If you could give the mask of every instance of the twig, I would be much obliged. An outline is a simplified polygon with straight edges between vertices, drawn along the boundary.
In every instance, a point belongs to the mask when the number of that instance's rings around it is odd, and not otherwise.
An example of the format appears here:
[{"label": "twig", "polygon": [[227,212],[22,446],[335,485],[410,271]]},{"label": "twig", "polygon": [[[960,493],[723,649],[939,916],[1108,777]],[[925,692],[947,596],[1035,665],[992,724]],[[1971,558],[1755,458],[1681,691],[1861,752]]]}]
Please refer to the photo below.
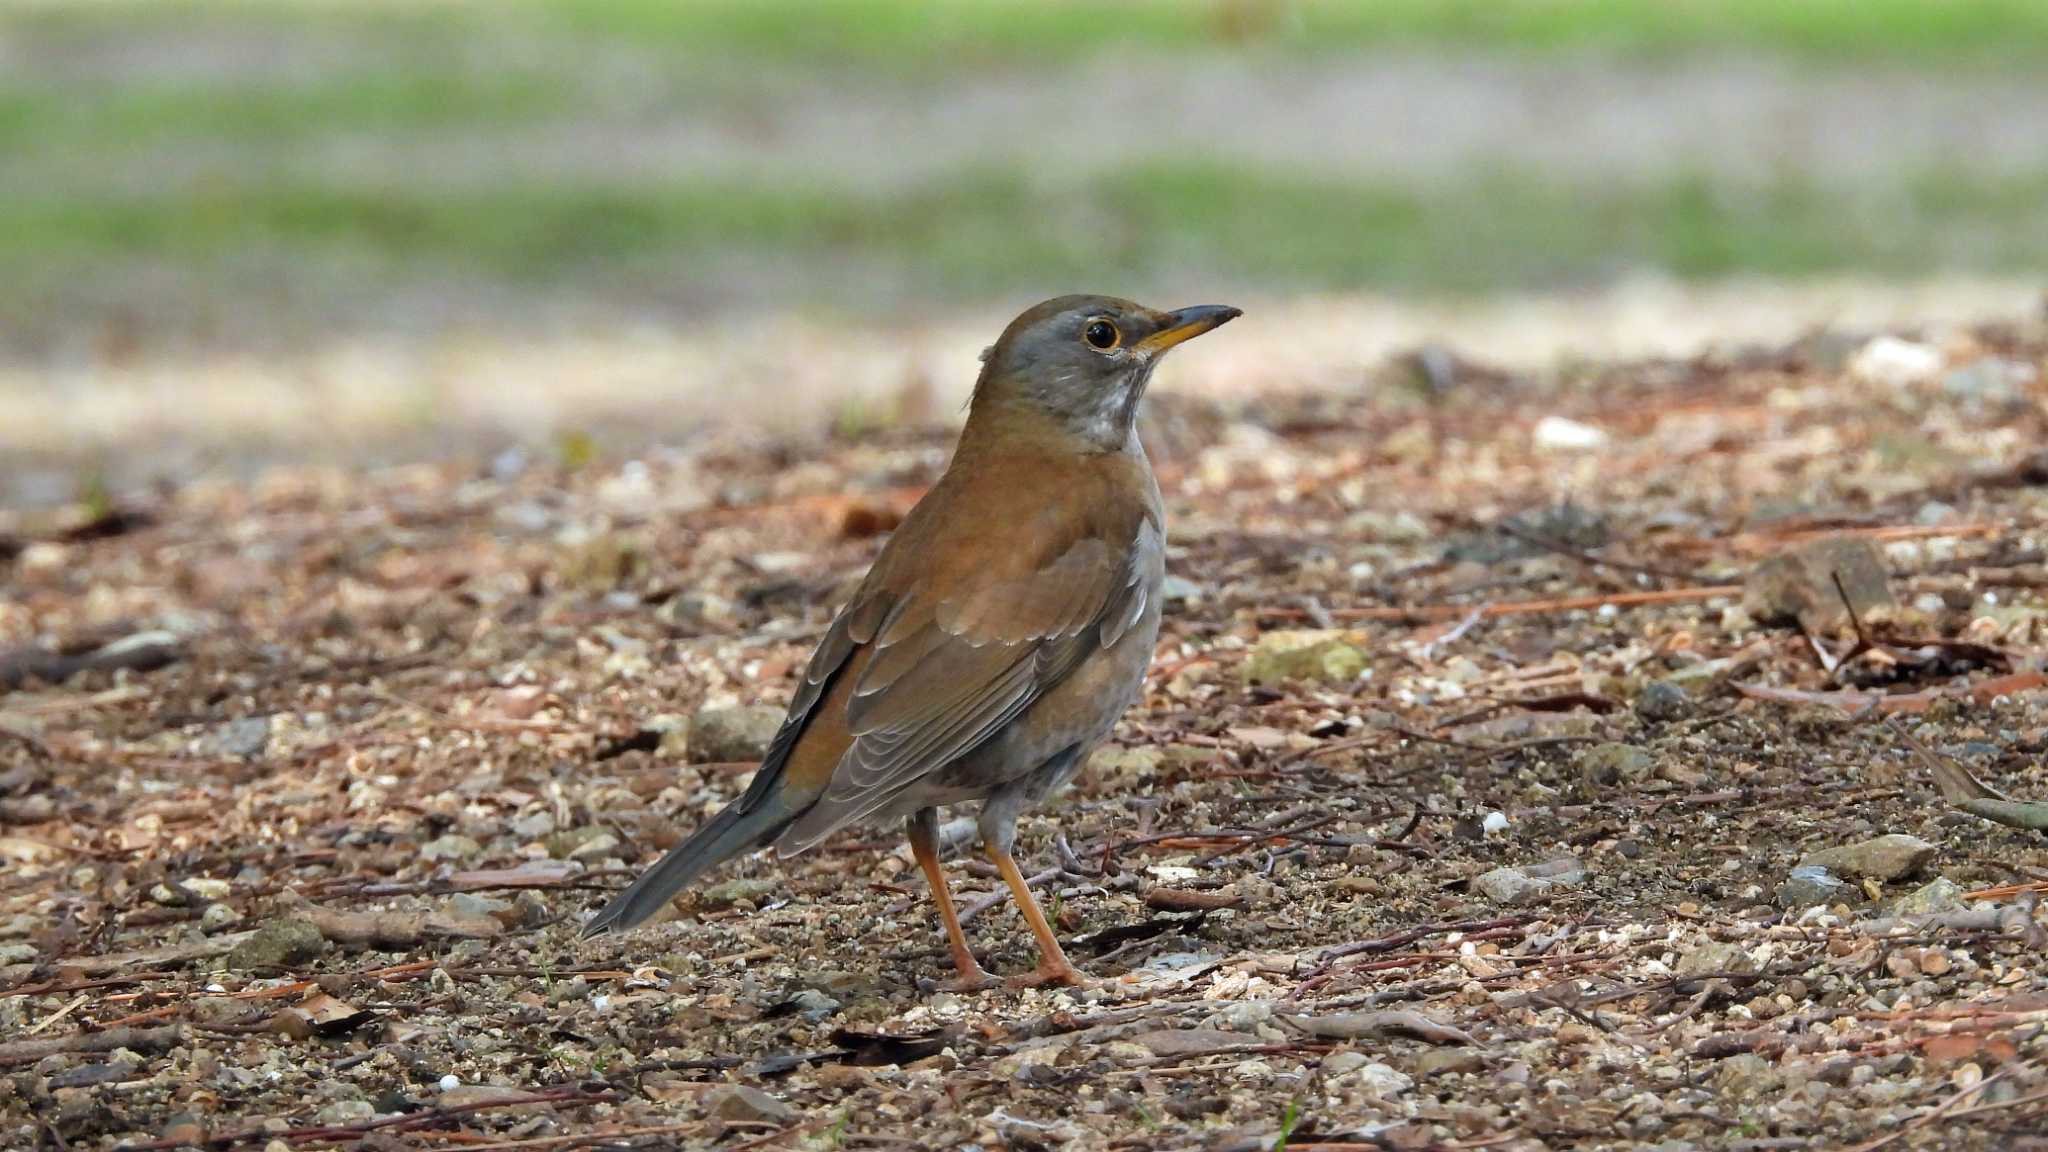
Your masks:
[{"label": "twig", "polygon": [[1950,1114],[1950,1119],[1958,1119],[1963,1117],[1982,1114],[2048,1101],[2048,1091],[2042,1091],[2006,1100],[1972,1106]]},{"label": "twig", "polygon": [[0,690],[13,690],[33,680],[55,685],[84,672],[121,670],[153,671],[178,661],[184,657],[184,642],[170,632],[142,632],[119,639],[82,654],[68,655],[32,647],[0,652]]},{"label": "twig", "polygon": [[90,999],[89,995],[82,994],[67,1005],[39,1022],[23,1034],[27,1036],[34,1036],[39,1034],[71,1014]]},{"label": "twig", "polygon": [[18,1041],[0,1045],[0,1067],[36,1062],[50,1055],[108,1051],[124,1047],[140,1051],[167,1049],[185,1041],[186,1032],[181,1026],[171,1025],[148,1029],[122,1028],[44,1039]]},{"label": "twig", "polygon": [[1958,898],[1971,901],[2001,900],[2031,892],[2040,893],[2048,893],[2048,881],[2030,881],[1990,887],[1963,892]]},{"label": "twig", "polygon": [[1430,660],[1437,649],[1454,643],[1469,633],[1471,629],[1485,619],[1485,604],[1476,607],[1450,630],[1442,635],[1417,646],[1415,652],[1417,659],[1424,661]]},{"label": "twig", "polygon": [[1966,698],[1982,701],[2048,686],[2048,673],[2033,671],[2015,673],[1954,688],[1947,687],[1897,695],[1844,690],[1809,691],[1730,681],[1730,685],[1743,695],[1755,699],[1785,703],[1830,705],[1853,714],[1865,713],[1873,709],[1885,713],[1923,713],[1938,700]]}]

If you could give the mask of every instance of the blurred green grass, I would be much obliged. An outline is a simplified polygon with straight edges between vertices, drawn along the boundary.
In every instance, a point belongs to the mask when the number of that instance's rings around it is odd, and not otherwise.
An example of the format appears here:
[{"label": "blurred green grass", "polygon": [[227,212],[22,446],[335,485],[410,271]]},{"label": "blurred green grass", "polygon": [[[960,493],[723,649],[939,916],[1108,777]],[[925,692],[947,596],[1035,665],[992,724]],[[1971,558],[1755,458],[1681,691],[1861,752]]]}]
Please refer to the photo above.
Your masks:
[{"label": "blurred green grass", "polygon": [[579,30],[661,37],[705,51],[822,59],[859,55],[878,60],[945,62],[957,66],[1007,58],[1039,60],[1143,46],[1179,49],[1216,44],[1266,43],[1316,53],[1417,46],[1526,51],[1592,50],[1631,55],[1701,51],[1766,50],[1825,60],[2035,59],[2048,44],[2048,7],[2033,0],[1331,0],[1224,0],[1212,3],[1141,0],[1111,5],[1053,0],[958,0],[948,3],[889,0],[801,0],[770,4],[728,0],[676,4],[650,0],[539,2],[549,16]]},{"label": "blurred green grass", "polygon": [[1338,55],[1384,48],[1534,55],[1589,54],[1634,61],[1661,56],[1760,53],[1819,67],[1887,66],[1935,72],[2048,68],[2048,2],[2036,0],[1138,0],[1111,6],[1056,0],[524,0],[422,3],[417,0],[112,0],[106,3],[0,5],[0,35],[18,46],[20,59],[173,36],[187,43],[268,36],[356,51],[312,75],[230,68],[124,78],[117,69],[90,76],[91,84],[24,84],[15,69],[0,72],[0,150],[105,148],[150,141],[284,142],[309,137],[543,121],[629,100],[578,63],[618,47],[659,62],[674,97],[744,96],[750,69],[856,71],[880,84],[937,81],[960,71],[1055,68],[1087,58],[1137,50],[1170,53],[1211,50]]},{"label": "blurred green grass", "polygon": [[742,123],[749,103],[820,69],[935,99],[963,71],[1052,71],[1095,56],[1246,51],[1256,60],[1408,48],[1559,61],[1759,52],[1815,69],[1884,68],[1924,74],[2028,73],[2048,62],[2048,0],[1231,0],[1089,4],[1055,0],[695,0],[517,0],[438,3],[115,0],[95,4],[27,3],[0,10],[0,32],[24,66],[0,72],[0,288],[0,308],[32,315],[125,283],[129,267],[168,269],[196,295],[242,291],[250,267],[392,280],[470,277],[513,284],[646,284],[756,260],[847,268],[847,274],[771,285],[839,302],[865,275],[932,293],[1002,293],[1024,286],[1199,274],[1277,289],[1489,289],[1558,286],[1650,266],[1686,276],[1860,272],[1911,277],[1949,269],[2026,273],[2048,265],[2048,175],[2001,177],[1944,167],[1847,196],[1790,175],[1736,187],[1700,168],[1617,185],[1488,168],[1430,189],[1402,179],[1312,177],[1235,162],[1130,165],[1062,180],[1012,168],[969,165],[883,192],[827,182],[664,174],[635,181],[536,167],[358,177],[345,162],[360,141],[455,142],[597,128],[625,139],[681,102],[719,101]]},{"label": "blurred green grass", "polygon": [[192,139],[254,145],[273,144],[339,133],[385,133],[516,123],[559,112],[568,100],[568,88],[558,78],[527,73],[488,75],[386,69],[287,85],[221,84],[153,84],[84,92],[0,87],[0,150],[17,152],[74,150],[83,147],[100,150]]},{"label": "blurred green grass", "polygon": [[1509,51],[1599,51],[1631,56],[1701,51],[1768,51],[1839,63],[1892,59],[1920,66],[1993,61],[2037,64],[2048,49],[2048,7],[2035,0],[1128,0],[1112,5],[1073,0],[519,0],[428,3],[408,0],[114,0],[106,4],[16,3],[14,16],[59,34],[87,35],[110,23],[171,28],[201,20],[353,30],[381,26],[430,35],[523,24],[534,30],[659,44],[696,55],[791,61],[968,67],[1005,62],[1033,64],[1139,47],[1171,50],[1255,44],[1315,53],[1416,46]]},{"label": "blurred green grass", "polygon": [[1052,186],[1024,172],[980,170],[886,196],[750,182],[618,187],[537,186],[481,189],[364,191],[301,184],[198,191],[183,196],[0,202],[0,262],[61,277],[131,261],[162,264],[261,261],[267,256],[401,275],[423,269],[534,283],[686,274],[694,263],[749,254],[865,269],[946,292],[999,292],[1025,283],[1099,277],[1104,268],[1147,282],[1190,268],[1239,282],[1312,288],[1480,289],[1557,287],[1649,266],[1697,278],[1742,273],[1804,276],[1850,267],[1900,276],[1926,275],[1961,257],[1980,270],[2021,274],[2048,265],[2048,181],[1957,184],[1938,172],[1881,194],[1852,200],[1794,183],[1734,192],[1700,176],[1594,191],[1504,172],[1486,173],[1443,193],[1293,178],[1238,167],[1149,165]]}]

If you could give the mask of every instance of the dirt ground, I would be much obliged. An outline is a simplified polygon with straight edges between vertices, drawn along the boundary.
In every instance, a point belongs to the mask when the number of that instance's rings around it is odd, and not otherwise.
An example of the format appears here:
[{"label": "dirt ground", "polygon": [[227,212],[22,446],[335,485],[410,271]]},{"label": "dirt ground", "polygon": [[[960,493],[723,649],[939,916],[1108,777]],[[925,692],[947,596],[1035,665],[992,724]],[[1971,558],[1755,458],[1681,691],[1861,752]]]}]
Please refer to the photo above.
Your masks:
[{"label": "dirt ground", "polygon": [[[1071,794],[1023,824],[1019,851],[1094,988],[952,994],[930,903],[894,830],[728,867],[663,926],[582,944],[576,926],[612,890],[745,783],[750,757],[833,606],[946,456],[944,430],[886,426],[826,439],[712,432],[632,461],[561,449],[378,470],[286,469],[53,514],[0,513],[0,1145],[25,1148],[651,1148],[1927,1149],[2048,1147],[2048,998],[2039,831],[2041,809],[1988,796],[2048,797],[2048,580],[2048,320],[1898,339],[1815,337],[1771,352],[1519,374],[1436,350],[1351,383],[1237,405],[1193,394],[1156,396],[1145,427],[1170,510],[1172,602],[1148,694]],[[1000,972],[1027,968],[1032,948],[989,868],[955,860],[975,948]]]}]

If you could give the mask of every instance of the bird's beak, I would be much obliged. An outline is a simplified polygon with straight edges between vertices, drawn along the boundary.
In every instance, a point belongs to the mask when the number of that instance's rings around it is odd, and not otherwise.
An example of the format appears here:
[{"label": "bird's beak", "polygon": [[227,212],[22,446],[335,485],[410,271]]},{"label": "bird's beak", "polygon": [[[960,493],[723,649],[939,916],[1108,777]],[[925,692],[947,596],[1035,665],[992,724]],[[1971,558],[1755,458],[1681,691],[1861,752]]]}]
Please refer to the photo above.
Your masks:
[{"label": "bird's beak", "polygon": [[1135,350],[1147,356],[1155,356],[1189,339],[1207,332],[1241,315],[1241,310],[1234,307],[1218,305],[1204,305],[1180,309],[1167,315],[1165,325],[1151,335],[1134,344]]}]

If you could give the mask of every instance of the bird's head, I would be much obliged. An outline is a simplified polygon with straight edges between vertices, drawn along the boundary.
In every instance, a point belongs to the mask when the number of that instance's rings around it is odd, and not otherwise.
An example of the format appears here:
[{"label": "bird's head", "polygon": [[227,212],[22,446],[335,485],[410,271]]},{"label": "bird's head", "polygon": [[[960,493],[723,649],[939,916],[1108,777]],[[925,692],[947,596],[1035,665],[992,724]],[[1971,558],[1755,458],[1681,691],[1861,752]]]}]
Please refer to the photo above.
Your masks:
[{"label": "bird's head", "polygon": [[1139,403],[1154,367],[1169,349],[1241,315],[1238,308],[1208,304],[1165,312],[1113,297],[1074,295],[1052,299],[1027,310],[1010,323],[996,343],[983,354],[984,365],[972,402],[974,416],[988,418],[1003,410],[1021,410],[1051,418],[1061,428],[1102,450],[1120,449],[1129,436]]}]

